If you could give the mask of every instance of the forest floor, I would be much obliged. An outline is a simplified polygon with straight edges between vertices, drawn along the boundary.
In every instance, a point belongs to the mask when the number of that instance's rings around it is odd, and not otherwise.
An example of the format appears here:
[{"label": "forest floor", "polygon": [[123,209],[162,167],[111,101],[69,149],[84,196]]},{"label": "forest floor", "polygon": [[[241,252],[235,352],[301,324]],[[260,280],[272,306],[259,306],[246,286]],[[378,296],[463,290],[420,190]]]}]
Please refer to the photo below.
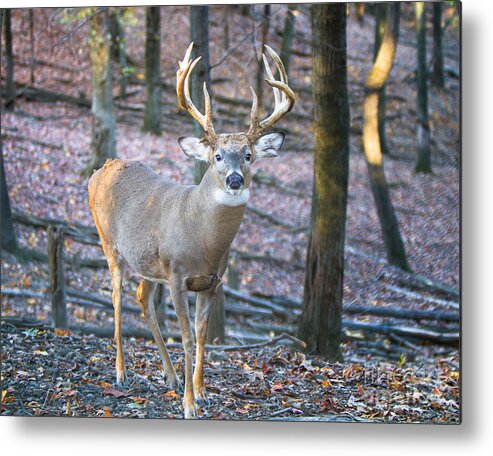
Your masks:
[{"label": "forest floor", "polygon": [[[220,350],[208,352],[204,371],[209,403],[198,406],[199,417],[207,419],[264,420],[307,420],[349,422],[354,421],[444,423],[458,422],[459,366],[456,355],[417,365],[402,366],[384,361],[357,363],[328,363],[324,358],[306,355],[289,347],[282,346],[243,351],[224,352]],[[129,371],[129,385],[125,387],[114,386],[114,364],[115,350],[112,341],[94,336],[78,336],[63,330],[20,329],[2,322],[2,374],[4,381],[1,414],[28,416],[62,416],[156,418],[182,418],[181,393],[168,388],[161,372],[155,367],[159,365],[155,344],[133,339],[125,341]],[[183,354],[181,350],[171,350],[171,360],[183,379]]]},{"label": "forest floor", "polygon": [[[430,121],[432,141],[433,175],[415,174],[413,170],[416,153],[415,70],[416,59],[412,9],[403,4],[402,27],[396,60],[387,88],[388,141],[392,155],[385,157],[385,168],[412,270],[453,292],[424,287],[387,264],[361,147],[363,84],[371,63],[374,22],[369,14],[361,26],[352,16],[348,18],[348,69],[351,110],[351,147],[344,294],[345,307],[361,305],[409,310],[442,311],[457,310],[460,279],[460,183],[459,116],[460,112],[458,31],[454,22],[447,28],[444,41],[447,88],[441,92],[430,86]],[[451,345],[345,328],[343,348],[344,362],[333,364],[285,345],[230,352],[217,350],[207,354],[206,375],[210,404],[201,408],[201,417],[223,419],[276,419],[369,420],[453,423],[459,421],[459,349],[457,343]],[[181,417],[181,395],[167,389],[157,368],[160,363],[153,341],[137,338],[124,339],[131,385],[123,390],[114,386],[114,349],[112,340],[42,327],[21,328],[2,322],[2,414],[137,417]],[[294,109],[279,125],[288,133],[285,149],[278,159],[257,163],[250,205],[270,215],[270,220],[249,209],[234,244],[236,272],[225,279],[229,286],[236,280],[241,292],[274,301],[280,297],[299,304],[302,298],[304,278],[303,264],[308,238],[313,170],[310,81],[310,28],[307,13],[299,12],[289,81],[299,97]],[[69,103],[34,101],[26,92],[17,98],[14,113],[3,113],[1,130],[6,173],[13,211],[92,226],[83,171],[89,156],[91,117],[89,109]],[[126,99],[116,99],[118,157],[145,161],[170,180],[190,184],[193,164],[180,152],[176,137],[194,132],[192,122],[178,110],[173,89],[177,62],[188,44],[183,28],[188,30],[186,9],[168,6],[162,41],[167,43],[161,64],[164,85],[163,136],[156,137],[141,131],[145,93],[142,74],[144,41],[142,8],[135,11],[135,23],[127,23],[128,53],[135,65]],[[36,10],[37,44],[36,87],[90,100],[90,68],[86,43],[87,25],[65,39],[73,24],[63,23],[54,9]],[[217,102],[217,131],[229,131],[246,128],[249,105],[248,85],[254,85],[256,65],[250,43],[246,43],[213,69],[213,93],[224,97]],[[248,303],[227,308],[227,344],[241,344],[271,338],[283,332],[295,333],[300,308],[293,304],[286,319],[261,311]],[[47,264],[21,261],[2,252],[2,289],[27,290],[46,295],[49,279]],[[2,319],[20,317],[50,322],[51,313],[49,297],[16,297],[2,293]],[[75,262],[66,269],[68,287],[112,299],[108,270],[81,268]],[[15,79],[21,89],[29,83],[27,9],[13,13]],[[111,308],[79,306],[67,298],[70,325],[112,326]],[[442,320],[424,321],[351,314],[358,323],[391,324],[454,333],[458,326]],[[222,7],[211,7],[211,62],[219,62],[222,55]],[[46,232],[16,223],[20,246],[46,252]],[[251,19],[231,12],[231,46],[238,44],[251,29]],[[101,248],[80,245],[71,239],[65,239],[67,256],[102,258]],[[279,50],[285,7],[273,9],[271,46]],[[137,276],[127,269],[124,282],[125,303],[135,304]],[[125,312],[123,325],[144,328],[143,319]],[[177,323],[168,300],[167,332],[177,332]],[[182,373],[182,350],[172,349],[172,360]],[[241,103],[228,103],[226,96]]]}]

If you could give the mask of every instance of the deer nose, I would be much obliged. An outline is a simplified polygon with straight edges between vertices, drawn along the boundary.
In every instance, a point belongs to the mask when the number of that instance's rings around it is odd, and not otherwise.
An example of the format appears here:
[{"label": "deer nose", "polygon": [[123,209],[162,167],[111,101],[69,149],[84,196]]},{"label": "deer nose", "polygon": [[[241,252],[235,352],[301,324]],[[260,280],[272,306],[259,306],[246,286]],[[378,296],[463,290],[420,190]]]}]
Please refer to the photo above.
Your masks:
[{"label": "deer nose", "polygon": [[233,172],[227,177],[226,181],[226,185],[231,189],[236,190],[242,187],[244,183],[243,177],[238,173],[237,172]]}]

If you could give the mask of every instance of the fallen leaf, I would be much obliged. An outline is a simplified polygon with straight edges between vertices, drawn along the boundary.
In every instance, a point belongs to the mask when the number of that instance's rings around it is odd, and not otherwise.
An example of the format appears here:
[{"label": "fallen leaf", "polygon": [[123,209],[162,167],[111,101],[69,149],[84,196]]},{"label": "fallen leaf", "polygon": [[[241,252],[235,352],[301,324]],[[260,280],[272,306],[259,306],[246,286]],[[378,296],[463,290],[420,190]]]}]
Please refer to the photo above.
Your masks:
[{"label": "fallen leaf", "polygon": [[117,398],[130,396],[128,395],[131,393],[127,392],[123,392],[115,389],[116,388],[110,387],[106,387],[105,389],[104,387],[103,394],[105,395],[109,395]]}]

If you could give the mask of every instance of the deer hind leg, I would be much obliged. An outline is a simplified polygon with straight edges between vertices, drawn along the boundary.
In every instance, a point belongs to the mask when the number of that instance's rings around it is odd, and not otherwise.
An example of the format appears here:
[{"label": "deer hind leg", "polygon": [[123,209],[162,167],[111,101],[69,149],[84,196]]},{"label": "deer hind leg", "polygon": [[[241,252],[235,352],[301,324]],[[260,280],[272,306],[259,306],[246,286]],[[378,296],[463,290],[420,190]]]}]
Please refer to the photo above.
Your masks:
[{"label": "deer hind leg", "polygon": [[116,365],[116,378],[117,384],[126,384],[127,380],[123,348],[122,344],[121,321],[122,288],[123,272],[123,262],[121,261],[112,260],[108,258],[108,263],[110,268],[112,284],[112,298],[114,310],[115,338],[117,348]]},{"label": "deer hind leg", "polygon": [[122,283],[123,277],[124,263],[114,245],[109,240],[101,226],[97,213],[91,203],[91,210],[93,217],[101,242],[104,254],[106,258],[111,276],[112,288],[112,299],[114,311],[115,337],[114,337],[117,348],[116,365],[116,380],[117,384],[125,384],[127,379],[124,356],[122,343],[121,324]]},{"label": "deer hind leg", "polygon": [[164,373],[171,389],[180,389],[181,385],[172,364],[162,336],[157,318],[154,305],[154,295],[157,284],[149,281],[142,278],[137,291],[137,298],[138,300],[158,348],[162,360]]},{"label": "deer hind leg", "polygon": [[183,403],[185,419],[197,417],[197,414],[192,380],[193,372],[193,361],[194,337],[190,322],[187,291],[185,282],[180,275],[174,274],[169,282],[171,296],[176,313],[179,321],[185,355],[185,386]]},{"label": "deer hind leg", "polygon": [[195,321],[195,329],[197,341],[196,360],[193,379],[193,385],[196,400],[207,402],[207,398],[206,391],[203,380],[203,368],[205,344],[207,336],[208,326],[210,313],[214,305],[217,301],[217,289],[221,282],[217,276],[210,290],[204,291],[197,294]]}]

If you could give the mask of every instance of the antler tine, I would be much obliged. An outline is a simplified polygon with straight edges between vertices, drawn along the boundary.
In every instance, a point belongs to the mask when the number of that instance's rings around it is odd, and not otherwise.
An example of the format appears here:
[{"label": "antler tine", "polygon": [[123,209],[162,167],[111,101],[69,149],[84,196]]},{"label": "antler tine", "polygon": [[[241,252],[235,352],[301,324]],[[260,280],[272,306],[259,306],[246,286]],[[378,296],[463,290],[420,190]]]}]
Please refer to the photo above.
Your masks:
[{"label": "antler tine", "polygon": [[193,43],[191,43],[187,49],[183,61],[179,62],[179,68],[177,72],[177,95],[180,106],[188,112],[201,126],[205,131],[207,137],[212,140],[215,136],[212,120],[211,100],[206,87],[206,83],[204,81],[204,97],[205,115],[198,110],[192,101],[190,93],[190,83],[189,79],[192,72],[196,65],[200,61],[201,56],[197,57],[192,63],[190,57],[193,47]]},{"label": "antler tine", "polygon": [[275,62],[278,68],[281,77],[281,81],[285,83],[286,84],[288,84],[288,77],[283,63],[281,59],[278,55],[270,46],[266,45],[264,45],[271,57]]},{"label": "antler tine", "polygon": [[[264,64],[268,78],[266,78],[266,82],[275,80],[274,76],[272,72],[266,56],[264,53],[263,56],[262,54]],[[281,101],[281,94],[279,90],[275,88],[273,90],[275,106],[277,106]]]},{"label": "antler tine", "polygon": [[270,46],[264,45],[269,54],[276,64],[280,75],[280,81],[275,79],[265,54],[263,54],[263,59],[267,75],[266,82],[272,87],[274,96],[274,109],[270,116],[259,122],[258,118],[257,101],[255,92],[251,88],[254,99],[252,104],[251,123],[249,130],[247,134],[251,136],[254,141],[257,138],[268,128],[277,122],[287,113],[291,110],[295,102],[295,96],[293,91],[288,85],[288,77],[284,66],[280,58],[274,50]]},{"label": "antler tine", "polygon": [[192,42],[191,42],[185,54],[183,61],[179,62],[181,61],[178,62],[180,67],[179,71],[184,69],[185,65],[186,67],[190,61],[190,58],[194,43]]},{"label": "antler tine", "polygon": [[214,130],[212,122],[212,116],[211,101],[210,96],[207,89],[207,85],[205,81],[204,80],[203,87],[204,96],[205,116],[206,125],[207,125],[206,131],[212,133],[210,134],[214,134]]},{"label": "antler tine", "polygon": [[250,89],[252,93],[252,99],[253,97],[250,119],[250,126],[247,135],[250,136],[255,136],[258,128],[258,98],[256,93],[254,89],[250,85]]}]

